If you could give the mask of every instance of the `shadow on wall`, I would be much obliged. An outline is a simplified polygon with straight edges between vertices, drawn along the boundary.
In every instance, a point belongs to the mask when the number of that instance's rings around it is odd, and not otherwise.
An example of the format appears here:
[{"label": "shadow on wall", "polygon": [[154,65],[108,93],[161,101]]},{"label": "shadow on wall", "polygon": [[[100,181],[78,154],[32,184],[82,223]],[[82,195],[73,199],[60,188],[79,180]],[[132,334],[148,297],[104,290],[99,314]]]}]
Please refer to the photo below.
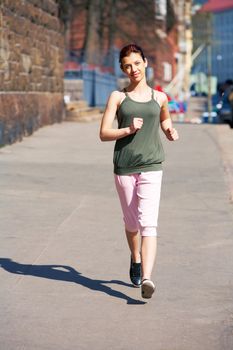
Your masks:
[{"label": "shadow on wall", "polygon": [[0,145],[11,144],[17,141],[21,141],[23,137],[31,135],[34,131],[43,126],[52,124],[57,122],[61,122],[65,119],[65,114],[63,94],[59,93],[44,93],[38,94],[34,93],[26,94],[17,94],[5,93],[0,95],[0,104],[1,108],[0,113]]}]

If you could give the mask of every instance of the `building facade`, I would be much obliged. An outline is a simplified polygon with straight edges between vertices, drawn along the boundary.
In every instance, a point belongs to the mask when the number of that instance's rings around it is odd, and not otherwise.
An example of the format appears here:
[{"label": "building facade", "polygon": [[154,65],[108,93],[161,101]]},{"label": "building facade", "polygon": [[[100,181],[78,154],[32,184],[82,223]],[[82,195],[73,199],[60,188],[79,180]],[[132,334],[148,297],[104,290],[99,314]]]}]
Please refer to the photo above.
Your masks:
[{"label": "building facade", "polygon": [[[211,46],[211,54],[209,53],[211,61],[211,75],[217,78],[218,83],[222,83],[226,80],[233,79],[233,63],[232,65],[233,57],[233,0],[224,0],[220,1],[216,0],[209,0],[211,1],[206,1],[200,10],[200,18],[202,15],[202,23],[206,24],[209,20],[209,29],[207,25],[202,25],[202,31],[200,31],[200,24],[198,28],[194,28],[198,42],[197,46],[203,44],[207,46],[208,42]],[[208,74],[208,52],[206,47],[193,64],[193,73],[201,73]]]},{"label": "building facade", "polygon": [[191,55],[192,57],[192,38],[191,17],[192,1],[176,0],[174,3],[174,7],[177,19],[177,48],[175,53],[174,51],[174,55],[176,59],[176,73],[173,77],[172,81],[166,86],[166,91],[180,100],[184,100],[188,99],[190,82],[189,80],[192,62]]},{"label": "building facade", "polygon": [[[122,74],[119,68],[118,57],[119,49],[123,46],[131,42],[135,42],[143,48],[148,59],[151,70],[150,79],[153,84],[165,87],[179,74],[179,84],[172,84],[170,91],[174,93],[181,89],[187,90],[189,84],[188,79],[191,63],[191,30],[190,26],[191,6],[191,0],[186,1],[182,0],[151,0],[147,1],[138,1],[135,5],[135,1],[115,1],[116,8],[105,15],[104,18],[115,18],[110,27],[114,28],[114,32],[109,32],[107,27],[108,23],[102,31],[97,25],[96,14],[93,18],[93,25],[99,29],[94,32],[102,32],[102,41],[101,48],[102,58],[105,54],[107,58],[100,63],[103,65],[112,65],[113,71],[118,75]],[[74,9],[72,22],[70,28],[70,50],[73,55],[82,59],[84,55],[82,51],[86,44],[85,40],[87,31],[87,20],[91,21],[89,15],[87,8],[79,9]],[[94,38],[92,42],[92,57],[96,60],[99,50],[95,45],[101,41]],[[99,21],[103,21],[103,18],[99,17]]]}]

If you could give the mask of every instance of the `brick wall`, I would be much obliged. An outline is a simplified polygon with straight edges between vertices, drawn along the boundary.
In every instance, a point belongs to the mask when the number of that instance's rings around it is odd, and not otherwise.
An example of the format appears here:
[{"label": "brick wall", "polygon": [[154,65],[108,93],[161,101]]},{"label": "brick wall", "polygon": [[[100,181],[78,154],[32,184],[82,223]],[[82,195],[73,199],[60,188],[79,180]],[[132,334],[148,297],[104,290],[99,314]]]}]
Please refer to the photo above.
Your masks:
[{"label": "brick wall", "polygon": [[[175,26],[169,34],[165,34],[165,23],[159,23],[155,22],[155,14],[154,1],[147,0],[146,10],[148,11],[148,19],[143,12],[142,18],[136,7],[129,12],[125,11],[119,9],[119,6],[123,4],[118,5],[118,12],[116,20],[116,29],[114,45],[119,49],[130,42],[134,42],[141,46],[149,62],[149,64],[154,70],[154,85],[167,85],[168,81],[164,79],[164,62],[168,63],[171,67],[172,75],[171,80],[176,73],[176,63],[175,54],[177,51],[177,27]],[[87,11],[79,9],[73,12],[73,20],[71,21],[70,42],[70,49],[79,51],[84,47],[85,29],[87,18]],[[164,29],[160,36],[156,33],[159,28]],[[106,38],[105,41],[104,50],[107,47]]]},{"label": "brick wall", "polygon": [[0,11],[0,145],[14,142],[21,139],[25,135],[31,134],[34,130],[41,126],[55,122],[60,122],[63,118],[63,77],[64,43],[63,27],[58,17],[58,6],[54,0],[1,0]]}]

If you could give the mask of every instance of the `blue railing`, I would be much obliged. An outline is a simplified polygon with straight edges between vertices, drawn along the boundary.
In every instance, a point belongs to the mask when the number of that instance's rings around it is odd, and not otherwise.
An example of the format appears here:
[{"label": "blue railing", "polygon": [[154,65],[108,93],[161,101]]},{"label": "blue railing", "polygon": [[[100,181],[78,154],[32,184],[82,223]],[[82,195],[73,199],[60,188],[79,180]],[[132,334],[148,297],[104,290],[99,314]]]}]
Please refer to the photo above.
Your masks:
[{"label": "blue railing", "polygon": [[77,66],[75,70],[70,69],[65,71],[65,79],[82,79],[84,87],[83,95],[89,106],[105,106],[108,97],[112,91],[117,89],[117,79],[122,76],[122,72],[119,66],[118,58],[119,54],[119,50],[116,48],[112,48],[111,52],[104,58],[104,66],[93,66],[89,65],[84,62],[84,56],[82,50],[69,51],[66,55],[66,60],[73,63]]},{"label": "blue railing", "polygon": [[109,73],[102,72],[97,69],[92,70],[84,69],[82,72],[82,76],[84,84],[84,92],[83,90],[85,100],[87,101],[89,106],[103,106],[106,104],[108,97],[112,91],[117,89],[117,80],[115,76]]},{"label": "blue railing", "polygon": [[83,92],[84,98],[87,102],[89,106],[96,106],[100,107],[105,106],[107,101],[108,97],[112,91],[117,89],[117,77],[112,74],[107,72],[103,72],[98,68],[94,68],[90,69],[87,65],[83,65],[79,70],[71,70],[65,72],[65,79],[83,79]]}]

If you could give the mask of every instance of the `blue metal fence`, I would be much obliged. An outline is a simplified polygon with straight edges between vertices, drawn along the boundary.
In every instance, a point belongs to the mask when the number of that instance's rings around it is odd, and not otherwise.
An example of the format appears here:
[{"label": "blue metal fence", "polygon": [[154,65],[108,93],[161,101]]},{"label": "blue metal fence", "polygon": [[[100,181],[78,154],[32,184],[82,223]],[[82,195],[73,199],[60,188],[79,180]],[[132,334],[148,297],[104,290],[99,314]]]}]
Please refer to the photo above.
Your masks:
[{"label": "blue metal fence", "polygon": [[117,89],[117,78],[113,75],[109,73],[103,72],[97,69],[92,70],[86,69],[82,69],[82,76],[84,83],[84,97],[87,102],[89,106],[98,106],[100,107],[105,105],[107,101],[108,97],[112,91]]},{"label": "blue metal fence", "polygon": [[102,72],[97,68],[95,69],[83,68],[80,70],[65,71],[65,79],[83,79],[83,97],[87,102],[89,106],[98,106],[100,107],[105,105],[107,101],[108,97],[112,91],[117,89],[117,77],[114,75],[106,72]]},{"label": "blue metal fence", "polygon": [[[117,89],[117,80],[122,74],[119,65],[118,59],[119,53],[119,49],[113,48],[110,53],[111,58],[111,64],[106,64],[110,62],[106,61],[104,66],[98,67],[94,67],[87,64],[83,60],[83,54],[81,50],[71,51],[67,53],[68,57],[68,61],[76,63],[77,67],[73,69],[69,69],[65,70],[65,79],[82,79],[84,84],[84,88],[83,95],[89,106],[100,106],[100,107],[105,105],[108,97],[112,91]],[[106,68],[112,71],[112,73],[106,72]]]}]

